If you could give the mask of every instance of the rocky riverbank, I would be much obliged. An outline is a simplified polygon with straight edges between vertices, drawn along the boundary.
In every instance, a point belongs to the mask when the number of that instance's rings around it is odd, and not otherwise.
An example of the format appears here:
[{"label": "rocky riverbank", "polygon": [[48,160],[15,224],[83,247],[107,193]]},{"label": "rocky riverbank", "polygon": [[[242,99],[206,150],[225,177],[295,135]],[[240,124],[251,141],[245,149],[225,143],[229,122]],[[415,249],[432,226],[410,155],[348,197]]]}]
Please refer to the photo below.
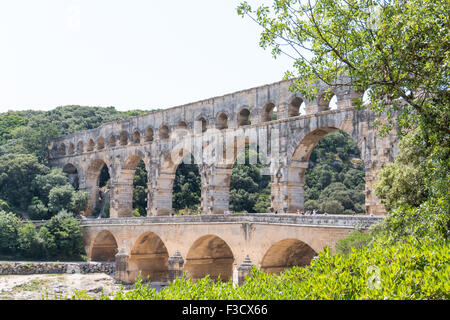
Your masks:
[{"label": "rocky riverbank", "polygon": [[132,286],[125,286],[115,282],[112,276],[104,273],[75,274],[64,273],[60,274],[40,274],[18,275],[0,275],[0,300],[34,300],[49,299],[66,298],[70,299],[75,290],[85,290],[88,296],[99,299],[103,293],[110,296],[115,292],[119,291],[122,285],[125,291],[132,288]]}]

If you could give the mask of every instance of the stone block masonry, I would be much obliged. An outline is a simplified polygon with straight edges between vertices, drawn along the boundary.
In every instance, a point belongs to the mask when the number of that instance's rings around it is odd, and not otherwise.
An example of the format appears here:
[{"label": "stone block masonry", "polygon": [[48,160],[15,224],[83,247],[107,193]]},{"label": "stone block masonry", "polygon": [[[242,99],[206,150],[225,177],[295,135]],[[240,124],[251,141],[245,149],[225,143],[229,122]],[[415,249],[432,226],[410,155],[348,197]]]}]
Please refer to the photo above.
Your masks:
[{"label": "stone block masonry", "polygon": [[83,274],[92,273],[103,273],[113,275],[115,270],[115,263],[107,262],[0,262],[0,275],[19,275],[42,274],[66,274],[64,273],[72,274],[79,273]]}]

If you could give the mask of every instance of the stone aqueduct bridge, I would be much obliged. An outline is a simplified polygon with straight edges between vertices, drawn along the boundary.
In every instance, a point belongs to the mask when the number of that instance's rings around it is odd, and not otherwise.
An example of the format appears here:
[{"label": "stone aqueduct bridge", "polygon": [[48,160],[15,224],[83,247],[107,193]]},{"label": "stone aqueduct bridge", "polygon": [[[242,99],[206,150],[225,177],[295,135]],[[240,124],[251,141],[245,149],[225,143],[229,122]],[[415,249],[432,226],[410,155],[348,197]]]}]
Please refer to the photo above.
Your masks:
[{"label": "stone aqueduct bridge", "polygon": [[[78,179],[80,189],[92,193],[86,212],[88,216],[98,202],[98,182],[101,169],[106,164],[110,175],[110,220],[99,219],[104,225],[90,225],[84,229],[90,259],[111,258],[115,247],[110,243],[117,243],[118,254],[116,262],[121,279],[128,280],[139,270],[152,270],[154,276],[169,265],[169,271],[180,258],[185,261],[183,269],[188,271],[193,277],[206,271],[210,267],[195,269],[194,265],[214,261],[216,270],[233,256],[235,263],[242,264],[246,255],[258,264],[264,265],[262,255],[271,243],[282,236],[280,247],[273,248],[286,252],[287,257],[300,252],[294,242],[306,243],[312,251],[302,251],[307,260],[326,243],[332,245],[347,232],[338,225],[334,228],[300,227],[279,229],[278,224],[260,225],[250,243],[246,238],[249,231],[242,227],[242,222],[216,224],[202,219],[226,212],[229,207],[229,191],[231,172],[239,153],[249,144],[257,144],[267,160],[265,173],[271,175],[271,212],[288,213],[303,209],[305,174],[310,154],[321,138],[332,131],[340,129],[348,133],[360,148],[366,174],[365,205],[367,214],[384,215],[384,208],[371,190],[377,170],[394,159],[397,151],[397,143],[395,134],[380,138],[374,125],[375,115],[367,109],[357,110],[351,103],[361,94],[348,87],[334,92],[337,99],[337,109],[331,110],[324,94],[326,87],[318,83],[319,94],[311,101],[289,91],[290,80],[271,84],[131,118],[124,121],[108,123],[97,128],[64,136],[52,141],[50,163],[63,169],[70,177]],[[177,167],[189,153],[193,156],[201,176],[201,218],[195,225],[184,219],[174,224],[165,221],[172,210],[172,189]],[[140,160],[144,161],[148,175],[147,216],[141,225],[132,217],[132,201],[133,179],[136,167]],[[202,234],[193,245],[198,248],[191,256],[187,250],[187,242]],[[306,115],[300,115],[300,107],[304,102]],[[164,223],[152,224],[153,219],[163,219]],[[267,262],[266,270],[272,270],[271,263]],[[276,121],[271,117],[276,109]],[[259,242],[266,244],[256,249]],[[222,253],[217,257],[215,251]]]},{"label": "stone aqueduct bridge", "polygon": [[316,254],[326,246],[330,246],[332,251],[337,240],[347,235],[357,227],[365,228],[379,221],[383,217],[326,215],[306,216],[291,214],[233,214],[233,215],[159,216],[136,218],[88,219],[82,221],[82,227],[86,252],[92,261],[116,261],[116,278],[125,282],[132,282],[140,271],[144,279],[149,276],[152,281],[169,281],[185,273],[194,280],[209,274],[214,280],[220,275],[221,279],[227,280],[233,276],[233,271],[237,269],[240,283],[250,271],[252,264],[258,265],[265,272],[276,273],[294,265],[301,266],[307,265]]}]

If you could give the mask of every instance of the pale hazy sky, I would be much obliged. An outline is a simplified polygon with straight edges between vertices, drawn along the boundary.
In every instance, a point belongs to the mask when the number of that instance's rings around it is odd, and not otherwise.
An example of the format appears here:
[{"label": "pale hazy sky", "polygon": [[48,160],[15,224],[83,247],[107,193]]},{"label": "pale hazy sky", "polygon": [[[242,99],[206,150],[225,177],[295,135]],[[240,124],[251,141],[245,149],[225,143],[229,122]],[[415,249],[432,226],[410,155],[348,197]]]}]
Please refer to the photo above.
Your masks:
[{"label": "pale hazy sky", "polygon": [[170,1],[134,0],[0,0],[0,112],[11,110],[38,109],[49,110],[61,105],[74,104],[96,106],[114,106],[119,110],[161,108],[171,107],[282,80],[283,73],[292,65],[288,58],[273,59],[269,50],[264,50],[258,46],[260,29],[252,20],[237,15],[236,8],[241,0],[174,0]]}]

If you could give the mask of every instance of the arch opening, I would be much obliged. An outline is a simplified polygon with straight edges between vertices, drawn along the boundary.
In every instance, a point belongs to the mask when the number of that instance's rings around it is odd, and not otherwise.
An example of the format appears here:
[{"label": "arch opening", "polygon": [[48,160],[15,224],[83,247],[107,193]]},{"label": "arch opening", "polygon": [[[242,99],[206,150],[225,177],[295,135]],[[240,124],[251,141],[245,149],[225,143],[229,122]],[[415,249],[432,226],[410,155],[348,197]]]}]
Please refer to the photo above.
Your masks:
[{"label": "arch opening", "polygon": [[58,151],[59,155],[65,156],[66,154],[66,149],[65,144],[61,144]]},{"label": "arch opening", "polygon": [[236,147],[235,151],[237,155],[233,165],[229,182],[229,203],[231,211],[235,213],[249,212],[250,213],[265,213],[270,212],[270,201],[271,191],[270,184],[271,178],[269,174],[264,174],[267,169],[264,163],[267,163],[267,159],[260,151],[259,146],[255,143],[251,143],[247,140],[244,148],[240,152]]},{"label": "arch opening", "polygon": [[279,274],[284,270],[296,266],[303,267],[309,265],[311,261],[317,254],[308,244],[296,239],[284,239],[272,245],[265,254],[261,263],[261,268],[262,272]]},{"label": "arch opening", "polygon": [[148,127],[145,132],[145,141],[148,142],[154,141],[153,140],[153,135],[154,137],[153,129],[150,127]]},{"label": "arch opening", "polygon": [[97,140],[97,150],[101,150],[104,149],[105,145],[104,139],[103,137],[99,137]]},{"label": "arch opening", "polygon": [[140,132],[137,130],[136,129],[133,133],[133,143],[138,144],[140,143],[141,137]]},{"label": "arch opening", "polygon": [[93,139],[89,139],[88,144],[86,150],[87,151],[89,152],[94,150],[95,144],[94,140]]},{"label": "arch opening", "polygon": [[262,114],[262,122],[266,122],[276,120],[277,116],[276,114],[275,107],[274,103],[270,102],[263,107]]},{"label": "arch opening", "polygon": [[156,233],[149,232],[140,236],[132,248],[129,260],[129,278],[134,279],[141,273],[142,279],[145,281],[149,280],[151,282],[164,282],[168,281],[168,262],[169,256],[167,248],[161,239]]},{"label": "arch opening", "polygon": [[304,106],[305,104],[302,98],[298,97],[295,97],[291,102],[288,107],[288,117],[293,117],[305,114],[304,110]]},{"label": "arch opening", "polygon": [[200,118],[196,121],[200,121],[201,123],[201,128],[202,132],[205,132],[207,129],[207,122],[205,118],[203,117]]},{"label": "arch opening", "polygon": [[69,155],[73,155],[75,152],[75,147],[73,143],[70,143],[68,153]]},{"label": "arch opening", "polygon": [[80,189],[79,188],[79,180],[78,171],[76,167],[73,164],[69,163],[63,167],[63,171],[68,177],[69,181],[75,189],[76,190]]},{"label": "arch opening", "polygon": [[195,162],[193,157],[190,153],[186,153],[181,161],[176,168],[172,191],[172,208],[176,214],[188,215],[200,213],[201,195],[201,179],[198,166]]},{"label": "arch opening", "polygon": [[90,166],[87,173],[86,180],[86,186],[88,190],[91,190],[91,196],[88,202],[88,207],[86,211],[85,210],[85,215],[91,215],[103,217],[109,217],[110,203],[110,178],[109,169],[105,162],[100,159],[96,159]]},{"label": "arch opening", "polygon": [[165,140],[165,139],[169,139],[170,135],[170,133],[169,129],[167,125],[164,125],[160,128],[159,133],[160,139]]},{"label": "arch opening", "polygon": [[333,127],[325,127],[310,132],[299,144],[292,157],[288,171],[288,212],[294,212],[298,210],[307,214],[311,212],[333,214],[363,214],[365,210],[365,170],[358,145],[353,141],[352,137],[343,131]]},{"label": "arch opening", "polygon": [[337,109],[337,97],[334,93],[326,92],[321,95],[321,96],[318,103],[319,109],[318,111],[335,110]]},{"label": "arch opening", "polygon": [[91,251],[91,261],[106,262],[115,262],[115,256],[118,251],[118,246],[116,241],[112,233],[106,230],[103,230],[97,234],[93,243]]},{"label": "arch opening", "polygon": [[251,124],[250,113],[250,112],[247,108],[243,108],[238,114],[237,123],[238,121],[238,126],[242,126],[249,125]]},{"label": "arch opening", "polygon": [[229,128],[228,127],[228,117],[225,113],[221,112],[217,117],[216,122],[216,128],[220,130]]},{"label": "arch opening", "polygon": [[205,235],[194,242],[190,248],[187,255],[185,264],[183,269],[194,282],[208,275],[216,282],[220,276],[220,280],[226,282],[232,277],[233,269],[234,256],[231,249],[225,241],[216,235]]},{"label": "arch opening", "polygon": [[124,131],[122,131],[120,135],[119,141],[120,143],[120,145],[127,145],[128,143],[128,132]]},{"label": "arch opening", "polygon": [[115,147],[116,145],[116,137],[113,135],[111,135],[108,140],[109,146],[111,147]]},{"label": "arch opening", "polygon": [[83,151],[84,148],[83,147],[83,142],[81,141],[79,141],[77,145],[77,153],[79,154],[83,153],[84,149]]},{"label": "arch opening", "polygon": [[141,159],[136,166],[136,167],[133,179],[133,201],[132,199],[133,216],[147,216],[147,206],[148,188],[147,190],[148,173],[146,169],[144,161]]}]

